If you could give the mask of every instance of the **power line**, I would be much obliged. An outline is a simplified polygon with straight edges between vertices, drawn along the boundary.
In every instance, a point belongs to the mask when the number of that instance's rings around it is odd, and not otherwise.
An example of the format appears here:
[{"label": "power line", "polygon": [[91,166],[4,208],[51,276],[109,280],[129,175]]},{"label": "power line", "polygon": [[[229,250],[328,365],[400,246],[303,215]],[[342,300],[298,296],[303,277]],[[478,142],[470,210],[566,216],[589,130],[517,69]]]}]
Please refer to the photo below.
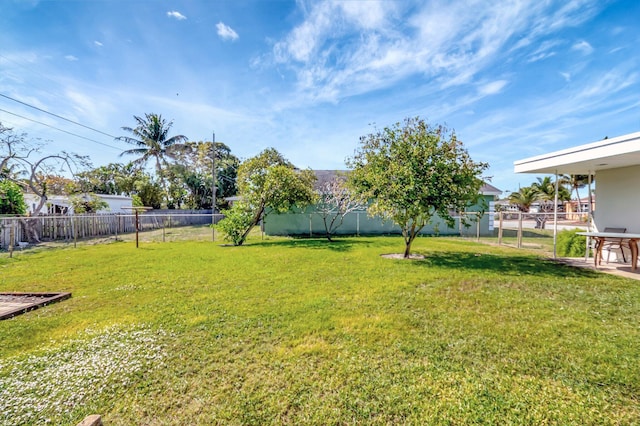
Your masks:
[{"label": "power line", "polygon": [[2,109],[0,111],[35,123],[40,124],[53,129],[73,136],[93,142],[101,145],[121,151],[121,148],[120,148],[82,136],[50,125],[30,118],[22,116],[18,114]]},{"label": "power line", "polygon": [[4,94],[0,93],[0,96],[18,103],[45,113],[55,117],[85,128],[104,135],[115,139],[117,137],[104,132],[69,119],[42,109],[33,105],[27,103],[11,97]]}]

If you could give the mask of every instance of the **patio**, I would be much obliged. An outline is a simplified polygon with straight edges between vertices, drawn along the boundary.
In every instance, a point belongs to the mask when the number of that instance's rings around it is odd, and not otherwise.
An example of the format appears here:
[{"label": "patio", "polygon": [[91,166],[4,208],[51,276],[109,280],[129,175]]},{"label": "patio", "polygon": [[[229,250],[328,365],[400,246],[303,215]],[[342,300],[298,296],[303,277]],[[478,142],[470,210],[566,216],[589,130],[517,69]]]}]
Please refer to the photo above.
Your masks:
[{"label": "patio", "polygon": [[594,270],[605,273],[631,279],[640,280],[640,268],[636,271],[632,271],[630,264],[626,264],[615,262],[606,263],[604,262],[596,268],[594,264],[593,257],[585,260],[584,256],[580,258],[558,258],[554,259],[556,262],[568,265],[574,267]]}]

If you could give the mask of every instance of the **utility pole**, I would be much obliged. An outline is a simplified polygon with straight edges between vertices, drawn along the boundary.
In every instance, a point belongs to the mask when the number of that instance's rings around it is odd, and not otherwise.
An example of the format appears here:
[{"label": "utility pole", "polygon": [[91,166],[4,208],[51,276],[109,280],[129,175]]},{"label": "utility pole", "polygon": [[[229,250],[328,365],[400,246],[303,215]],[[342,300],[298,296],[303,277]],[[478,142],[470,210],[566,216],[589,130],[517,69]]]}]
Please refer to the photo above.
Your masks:
[{"label": "utility pole", "polygon": [[215,135],[215,131],[212,134],[212,178],[213,176],[212,183],[212,240],[215,241],[215,229],[214,227],[215,223],[216,201],[217,190],[216,181],[216,154]]}]

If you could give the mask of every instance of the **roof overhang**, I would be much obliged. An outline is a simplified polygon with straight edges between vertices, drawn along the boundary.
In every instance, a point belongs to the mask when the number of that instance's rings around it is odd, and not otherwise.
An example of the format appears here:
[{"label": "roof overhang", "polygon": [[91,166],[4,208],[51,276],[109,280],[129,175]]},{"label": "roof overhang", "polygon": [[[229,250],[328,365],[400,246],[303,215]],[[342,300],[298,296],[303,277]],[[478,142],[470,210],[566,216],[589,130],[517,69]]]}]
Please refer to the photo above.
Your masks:
[{"label": "roof overhang", "polygon": [[640,132],[637,132],[621,136],[546,154],[521,160],[514,162],[514,173],[571,174],[593,174],[600,170],[626,167],[640,165]]}]

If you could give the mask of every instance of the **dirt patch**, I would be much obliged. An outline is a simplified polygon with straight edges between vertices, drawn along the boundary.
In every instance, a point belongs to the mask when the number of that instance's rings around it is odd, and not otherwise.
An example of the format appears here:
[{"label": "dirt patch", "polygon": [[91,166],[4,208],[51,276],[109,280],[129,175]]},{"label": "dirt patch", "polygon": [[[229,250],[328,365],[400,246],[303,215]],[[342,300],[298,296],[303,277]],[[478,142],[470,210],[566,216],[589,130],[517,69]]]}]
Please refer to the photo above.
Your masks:
[{"label": "dirt patch", "polygon": [[[402,259],[402,260],[406,259],[402,253],[394,253],[392,254],[383,254],[380,256],[384,258],[397,259]],[[406,260],[424,260],[425,256],[424,255],[414,254],[410,254],[409,258]]]}]

